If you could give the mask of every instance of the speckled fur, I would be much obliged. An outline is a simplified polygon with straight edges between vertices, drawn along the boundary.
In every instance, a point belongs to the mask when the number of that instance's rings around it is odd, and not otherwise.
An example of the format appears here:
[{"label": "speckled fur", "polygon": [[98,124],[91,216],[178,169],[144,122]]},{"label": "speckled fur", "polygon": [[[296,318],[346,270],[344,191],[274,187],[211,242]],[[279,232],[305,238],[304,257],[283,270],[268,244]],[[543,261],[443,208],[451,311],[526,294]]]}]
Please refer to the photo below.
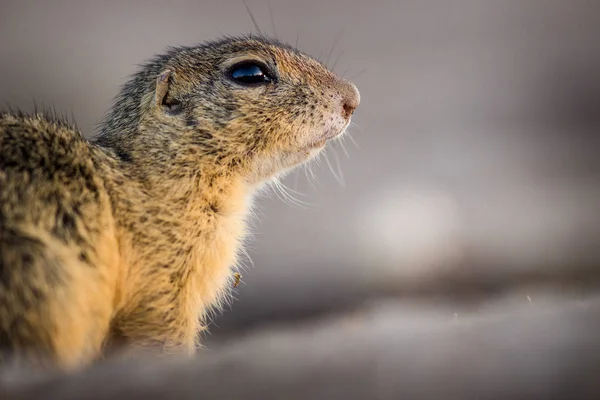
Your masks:
[{"label": "speckled fur", "polygon": [[[149,62],[125,85],[96,137],[88,143],[72,125],[39,115],[0,114],[0,347],[18,358],[70,368],[90,362],[118,343],[145,349],[193,354],[206,312],[223,300],[245,233],[245,221],[254,193],[263,183],[318,154],[327,140],[343,133],[360,98],[355,86],[335,76],[317,61],[282,43],[260,37],[228,38],[196,47],[172,48]],[[276,82],[264,86],[245,88],[228,79],[224,73],[234,62],[258,58],[276,71]]]}]

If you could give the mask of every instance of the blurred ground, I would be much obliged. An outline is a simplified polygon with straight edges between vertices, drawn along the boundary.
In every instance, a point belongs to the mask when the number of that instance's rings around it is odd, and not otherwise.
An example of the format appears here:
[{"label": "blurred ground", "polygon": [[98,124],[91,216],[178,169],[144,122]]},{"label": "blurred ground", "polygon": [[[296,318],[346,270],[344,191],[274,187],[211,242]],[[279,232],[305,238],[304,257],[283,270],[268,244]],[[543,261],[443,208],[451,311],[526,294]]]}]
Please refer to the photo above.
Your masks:
[{"label": "blurred ground", "polygon": [[[327,153],[333,174],[325,161],[312,168],[316,179],[306,179],[302,170],[288,177],[285,184],[303,194],[296,197],[311,204],[305,208],[288,205],[275,197],[259,201],[259,214],[248,250],[255,266],[246,271],[232,307],[214,320],[205,344],[218,354],[233,343],[252,348],[245,335],[271,338],[269,330],[293,329],[276,340],[318,347],[320,338],[311,328],[293,331],[300,321],[312,328],[315,320],[332,321],[381,298],[396,298],[377,319],[391,318],[412,333],[384,343],[393,348],[406,346],[431,348],[453,338],[454,315],[475,309],[484,318],[489,302],[499,301],[496,313],[510,315],[542,298],[555,300],[548,306],[561,316],[553,320],[568,345],[559,358],[563,366],[560,374],[585,368],[598,374],[600,364],[564,360],[579,351],[590,357],[599,354],[595,341],[576,344],[576,338],[597,332],[600,314],[591,311],[582,318],[568,319],[565,303],[597,293],[600,271],[600,5],[592,1],[518,0],[286,1],[270,1],[277,36],[322,59],[358,85],[362,99],[351,134],[357,146],[347,139],[344,150],[338,145]],[[171,44],[191,44],[225,34],[244,33],[254,29],[242,1],[4,1],[0,5],[0,100],[30,110],[35,102],[55,105],[57,111],[72,114],[88,136],[135,65]],[[421,337],[404,310],[408,300],[416,313],[434,311],[450,319],[437,319],[435,335]],[[267,0],[248,1],[262,30],[274,33]],[[473,327],[480,339],[461,349],[461,357],[475,357],[495,330]],[[427,366],[449,372],[463,360],[432,353]],[[553,345],[545,343],[528,360],[532,369],[546,365]],[[498,357],[498,370],[481,370],[479,374],[503,374],[510,381],[518,378],[503,369],[503,352],[487,353],[492,360]],[[517,329],[527,318],[509,317],[508,323],[498,325],[499,333]],[[520,349],[536,340],[515,336],[503,345]],[[546,329],[533,326],[531,335],[543,335]],[[476,379],[462,376],[470,384]]]},{"label": "blurred ground", "polygon": [[600,395],[597,368],[600,362],[600,344],[597,339],[600,299],[597,295],[576,299],[554,299],[539,297],[524,307],[505,301],[484,306],[479,309],[452,316],[453,308],[430,304],[389,300],[377,301],[343,317],[319,319],[303,326],[269,327],[208,350],[190,364],[179,360],[101,365],[75,376],[44,379],[31,386],[31,373],[4,377],[4,386],[13,390],[0,393],[3,399],[123,399],[142,398],[150,400],[185,399],[380,399],[510,399],[597,399]]}]

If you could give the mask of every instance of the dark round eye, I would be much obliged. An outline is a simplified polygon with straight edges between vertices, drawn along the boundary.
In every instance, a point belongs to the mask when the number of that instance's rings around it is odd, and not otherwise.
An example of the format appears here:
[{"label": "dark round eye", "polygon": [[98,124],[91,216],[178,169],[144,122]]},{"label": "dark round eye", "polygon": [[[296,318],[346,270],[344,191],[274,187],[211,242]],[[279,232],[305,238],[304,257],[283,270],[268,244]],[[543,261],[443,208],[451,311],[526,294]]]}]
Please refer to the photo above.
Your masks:
[{"label": "dark round eye", "polygon": [[232,67],[230,71],[230,76],[232,80],[238,83],[248,85],[252,85],[268,83],[272,81],[270,74],[264,66],[255,62],[243,62]]}]

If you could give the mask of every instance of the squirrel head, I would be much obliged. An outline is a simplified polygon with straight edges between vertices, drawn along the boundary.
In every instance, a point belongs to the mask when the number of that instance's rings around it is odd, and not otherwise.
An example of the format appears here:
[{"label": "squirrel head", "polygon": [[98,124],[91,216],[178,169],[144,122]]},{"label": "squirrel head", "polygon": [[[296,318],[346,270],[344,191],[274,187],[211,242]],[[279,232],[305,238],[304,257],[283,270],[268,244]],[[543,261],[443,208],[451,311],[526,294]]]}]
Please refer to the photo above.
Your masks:
[{"label": "squirrel head", "polygon": [[[328,141],[344,133],[360,100],[359,92],[353,84],[337,76],[318,61],[289,46],[268,38],[247,36],[239,38],[229,38],[195,47],[171,48],[168,53],[153,60],[126,86],[117,101],[98,143],[117,148],[116,153],[123,153],[128,158],[150,157],[159,168],[174,165],[180,168],[200,168],[204,171],[222,169],[223,173],[238,174],[250,184],[256,184],[269,179],[313,157],[323,149]],[[130,122],[121,109],[135,109],[136,120]]]}]

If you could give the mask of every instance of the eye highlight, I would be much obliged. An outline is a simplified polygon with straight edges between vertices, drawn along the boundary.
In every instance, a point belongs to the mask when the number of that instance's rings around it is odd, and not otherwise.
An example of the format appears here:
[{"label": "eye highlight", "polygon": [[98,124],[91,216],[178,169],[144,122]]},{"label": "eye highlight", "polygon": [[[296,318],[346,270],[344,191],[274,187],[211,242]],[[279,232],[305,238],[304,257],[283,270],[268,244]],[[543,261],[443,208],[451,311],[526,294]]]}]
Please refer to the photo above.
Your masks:
[{"label": "eye highlight", "polygon": [[263,65],[255,61],[245,61],[231,67],[228,74],[230,79],[239,84],[252,86],[257,85],[270,83],[273,79],[269,70]]}]

